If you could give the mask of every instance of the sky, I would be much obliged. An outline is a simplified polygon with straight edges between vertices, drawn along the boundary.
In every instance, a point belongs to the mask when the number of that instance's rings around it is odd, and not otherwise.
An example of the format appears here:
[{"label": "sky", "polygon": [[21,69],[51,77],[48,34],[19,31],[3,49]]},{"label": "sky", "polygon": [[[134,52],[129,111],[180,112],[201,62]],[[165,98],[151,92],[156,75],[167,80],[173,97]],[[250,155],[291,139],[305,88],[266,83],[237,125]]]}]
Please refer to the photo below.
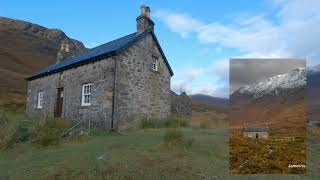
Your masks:
[{"label": "sky", "polygon": [[306,68],[306,61],[299,59],[231,59],[230,62],[230,95],[236,90],[243,86],[255,84],[263,81],[274,76],[286,74],[293,70],[297,68]]},{"label": "sky", "polygon": [[175,74],[171,80],[171,88],[178,93],[185,91],[189,94],[195,94],[200,93],[218,97],[229,97],[229,58],[298,58],[307,60],[307,66],[312,66],[320,64],[320,0],[246,0],[236,1],[232,0],[216,1],[208,0],[194,1],[190,0],[178,1],[161,0],[157,1],[145,0],[118,0],[113,2],[101,0],[60,0],[50,1],[30,0],[26,1],[16,0],[0,0],[0,16],[24,20],[50,28],[58,28],[63,30],[69,37],[82,41],[86,47],[91,48],[136,31],[136,23],[135,19],[140,13],[139,7],[142,3],[151,7],[151,17],[155,24],[155,33],[168,60]]}]

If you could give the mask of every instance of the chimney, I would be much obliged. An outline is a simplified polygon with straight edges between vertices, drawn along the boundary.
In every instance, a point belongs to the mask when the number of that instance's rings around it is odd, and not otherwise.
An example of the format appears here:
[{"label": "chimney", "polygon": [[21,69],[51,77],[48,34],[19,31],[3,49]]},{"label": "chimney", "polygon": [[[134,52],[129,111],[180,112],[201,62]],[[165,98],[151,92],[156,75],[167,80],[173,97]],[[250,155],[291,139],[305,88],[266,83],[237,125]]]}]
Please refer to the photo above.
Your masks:
[{"label": "chimney", "polygon": [[150,29],[153,31],[154,27],[154,23],[150,18],[150,7],[144,6],[146,5],[141,5],[140,8],[141,14],[136,18],[137,24],[137,32],[141,32],[140,33]]},{"label": "chimney", "polygon": [[60,61],[70,56],[69,44],[67,44],[63,42],[62,44],[61,42],[60,50],[58,50],[57,55],[57,63],[62,62]]}]

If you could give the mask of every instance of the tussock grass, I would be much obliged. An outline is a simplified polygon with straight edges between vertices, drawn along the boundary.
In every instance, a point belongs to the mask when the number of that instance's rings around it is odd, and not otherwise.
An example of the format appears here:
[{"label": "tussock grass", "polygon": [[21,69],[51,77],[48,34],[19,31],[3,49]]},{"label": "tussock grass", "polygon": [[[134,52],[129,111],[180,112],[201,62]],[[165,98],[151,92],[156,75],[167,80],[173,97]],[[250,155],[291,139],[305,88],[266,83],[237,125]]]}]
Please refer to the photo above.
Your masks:
[{"label": "tussock grass", "polygon": [[176,128],[170,128],[166,130],[163,139],[163,143],[166,147],[171,149],[174,148],[181,147],[186,148],[190,148],[192,145],[194,140],[190,138],[187,138],[181,130]]},{"label": "tussock grass", "polygon": [[141,128],[144,129],[151,129],[168,128],[187,127],[189,126],[189,121],[190,121],[188,116],[173,114],[170,118],[166,119],[148,118],[150,119],[142,119],[141,124]]}]

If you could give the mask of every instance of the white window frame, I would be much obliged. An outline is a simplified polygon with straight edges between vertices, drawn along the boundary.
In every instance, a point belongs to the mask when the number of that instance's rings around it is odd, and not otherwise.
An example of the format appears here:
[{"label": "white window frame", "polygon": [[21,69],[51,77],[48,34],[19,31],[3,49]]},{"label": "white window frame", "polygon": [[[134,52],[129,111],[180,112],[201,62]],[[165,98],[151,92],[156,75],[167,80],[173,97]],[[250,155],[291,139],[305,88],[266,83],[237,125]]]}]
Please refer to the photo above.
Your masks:
[{"label": "white window frame", "polygon": [[157,57],[153,56],[152,55],[151,68],[153,71],[158,71],[159,61]]},{"label": "white window frame", "polygon": [[37,108],[40,109],[43,107],[43,103],[44,97],[43,98],[44,93],[41,91],[42,92],[38,92],[37,104]]},{"label": "white window frame", "polygon": [[84,106],[89,106],[91,105],[92,95],[91,97],[92,93],[92,83],[85,83],[87,84],[83,84],[82,87],[82,96],[81,105]]}]

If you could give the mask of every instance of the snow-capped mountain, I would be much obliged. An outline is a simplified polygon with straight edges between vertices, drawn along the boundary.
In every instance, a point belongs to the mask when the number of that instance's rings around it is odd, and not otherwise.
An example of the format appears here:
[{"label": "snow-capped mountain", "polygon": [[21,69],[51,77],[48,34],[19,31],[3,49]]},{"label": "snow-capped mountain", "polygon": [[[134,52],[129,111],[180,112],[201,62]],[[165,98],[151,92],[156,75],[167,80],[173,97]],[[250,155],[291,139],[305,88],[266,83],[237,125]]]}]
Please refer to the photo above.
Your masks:
[{"label": "snow-capped mountain", "polygon": [[244,86],[235,91],[232,95],[234,97],[244,96],[250,99],[250,100],[254,100],[259,99],[267,95],[267,96],[278,97],[293,94],[289,91],[296,89],[303,89],[306,85],[306,75],[307,70],[304,68],[296,68],[286,74],[274,76],[256,84],[255,84]]}]

